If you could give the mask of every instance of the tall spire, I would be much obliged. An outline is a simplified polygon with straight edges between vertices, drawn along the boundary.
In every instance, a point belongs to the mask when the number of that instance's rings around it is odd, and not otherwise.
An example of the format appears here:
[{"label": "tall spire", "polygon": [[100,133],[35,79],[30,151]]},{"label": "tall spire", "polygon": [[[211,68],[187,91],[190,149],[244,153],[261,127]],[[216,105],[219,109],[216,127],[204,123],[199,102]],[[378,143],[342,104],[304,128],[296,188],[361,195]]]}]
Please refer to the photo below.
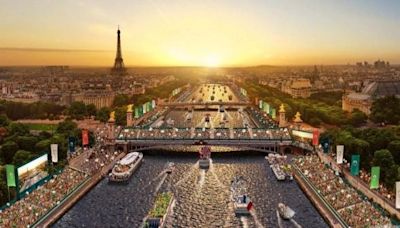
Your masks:
[{"label": "tall spire", "polygon": [[121,47],[120,32],[119,26],[118,24],[117,37],[117,49],[116,56],[113,68],[111,69],[111,73],[115,75],[123,75],[126,73],[126,69],[124,66],[124,64],[121,51]]}]

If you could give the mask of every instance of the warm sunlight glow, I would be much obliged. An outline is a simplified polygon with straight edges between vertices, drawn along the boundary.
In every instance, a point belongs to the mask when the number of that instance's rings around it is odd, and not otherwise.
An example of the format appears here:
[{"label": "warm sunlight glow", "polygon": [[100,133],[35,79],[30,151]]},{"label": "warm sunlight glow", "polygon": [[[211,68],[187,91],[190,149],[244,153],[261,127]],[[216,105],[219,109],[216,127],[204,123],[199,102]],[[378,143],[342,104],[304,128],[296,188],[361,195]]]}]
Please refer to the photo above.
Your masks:
[{"label": "warm sunlight glow", "polygon": [[214,55],[208,55],[204,60],[204,66],[209,67],[218,67],[220,64],[220,60],[218,56]]}]

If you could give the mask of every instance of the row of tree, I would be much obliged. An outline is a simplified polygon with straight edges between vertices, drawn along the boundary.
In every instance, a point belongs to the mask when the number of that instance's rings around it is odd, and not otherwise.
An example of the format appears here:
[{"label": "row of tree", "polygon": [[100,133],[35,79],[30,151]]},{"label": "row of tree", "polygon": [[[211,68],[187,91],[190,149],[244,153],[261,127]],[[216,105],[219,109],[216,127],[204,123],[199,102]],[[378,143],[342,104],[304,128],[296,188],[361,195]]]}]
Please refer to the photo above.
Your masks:
[{"label": "row of tree", "polygon": [[58,119],[62,114],[66,107],[52,103],[43,102],[27,103],[16,102],[1,100],[0,103],[0,113],[5,113],[9,118],[13,120],[22,119]]},{"label": "row of tree", "polygon": [[[31,134],[27,125],[9,121],[5,115],[1,115],[0,119],[3,124],[0,128],[5,132],[0,142],[0,203],[2,206],[8,199],[8,195],[6,181],[6,175],[4,167],[5,164],[12,164],[18,167],[19,166],[24,164],[45,153],[50,153],[50,144],[58,144],[58,153],[59,162],[53,169],[62,168],[66,163],[68,147],[68,137],[74,137],[77,145],[81,145],[81,130],[77,128],[77,124],[69,119],[59,123],[55,132],[51,133],[43,131],[36,135]],[[92,133],[89,134],[91,144],[93,144],[95,140]]]},{"label": "row of tree", "polygon": [[351,161],[351,155],[355,154],[359,154],[361,158],[361,168],[369,172],[372,166],[381,166],[381,179],[385,186],[386,186],[390,189],[394,190],[396,180],[400,180],[400,126],[395,127],[377,128],[366,128],[364,129],[348,127],[344,129],[330,129],[321,135],[321,140],[326,138],[330,140],[333,145],[345,145],[345,151],[344,156],[347,161]]}]

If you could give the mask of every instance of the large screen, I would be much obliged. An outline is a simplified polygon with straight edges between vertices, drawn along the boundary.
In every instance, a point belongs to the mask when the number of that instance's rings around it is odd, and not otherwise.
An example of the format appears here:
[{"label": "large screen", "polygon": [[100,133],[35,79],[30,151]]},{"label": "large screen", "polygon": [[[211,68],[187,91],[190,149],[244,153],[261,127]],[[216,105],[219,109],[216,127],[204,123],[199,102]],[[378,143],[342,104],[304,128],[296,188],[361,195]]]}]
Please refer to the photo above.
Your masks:
[{"label": "large screen", "polygon": [[297,136],[302,138],[313,139],[313,134],[314,133],[305,131],[297,130],[293,130],[292,133],[293,136]]},{"label": "large screen", "polygon": [[44,178],[48,176],[48,174],[45,168],[48,163],[48,156],[49,155],[45,154],[41,156],[24,165],[17,168],[18,179],[19,183],[19,188],[20,192],[22,192],[28,189],[36,183]]}]

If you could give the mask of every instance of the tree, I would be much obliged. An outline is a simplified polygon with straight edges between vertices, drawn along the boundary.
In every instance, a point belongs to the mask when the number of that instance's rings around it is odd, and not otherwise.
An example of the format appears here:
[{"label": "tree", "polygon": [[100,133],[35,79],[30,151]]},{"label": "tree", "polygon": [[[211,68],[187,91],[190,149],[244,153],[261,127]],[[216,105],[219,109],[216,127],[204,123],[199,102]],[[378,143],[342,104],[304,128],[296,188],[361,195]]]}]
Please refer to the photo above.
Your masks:
[{"label": "tree", "polygon": [[366,114],[357,109],[356,109],[352,111],[351,116],[349,122],[352,126],[357,127],[363,124],[365,124],[368,118]]},{"label": "tree", "polygon": [[90,104],[86,106],[87,114],[89,117],[94,116],[96,115],[97,111],[97,109],[95,105],[94,104]]},{"label": "tree", "polygon": [[14,122],[9,125],[9,133],[12,135],[17,135],[19,136],[24,135],[28,135],[29,133],[29,127],[27,125],[20,123]]},{"label": "tree", "polygon": [[77,124],[71,120],[69,119],[67,119],[62,122],[59,123],[56,130],[56,133],[59,133],[68,135],[72,134],[73,131],[77,128]]},{"label": "tree", "polygon": [[12,162],[13,158],[15,154],[18,150],[19,149],[18,145],[14,142],[12,141],[8,141],[3,144],[1,148],[1,157],[3,162],[7,164]]},{"label": "tree", "polygon": [[387,148],[391,153],[396,163],[396,164],[400,164],[400,140],[395,140],[390,142]]},{"label": "tree", "polygon": [[44,139],[46,140],[39,141],[35,146],[35,151],[39,154],[46,153],[44,152],[48,153],[50,150],[50,144],[52,143],[50,139]]},{"label": "tree", "polygon": [[17,138],[16,136],[16,141],[19,147],[19,149],[28,151],[34,149],[35,146],[38,141],[38,139],[36,137],[32,136],[18,136]]},{"label": "tree", "polygon": [[69,108],[68,109],[68,113],[71,118],[80,120],[84,118],[87,114],[87,109],[86,105],[82,102],[73,102]]},{"label": "tree", "polygon": [[10,123],[10,122],[7,116],[3,114],[1,114],[0,117],[0,127],[7,127]]},{"label": "tree", "polygon": [[115,110],[115,123],[118,125],[126,125],[126,111],[127,111],[126,107],[120,107]]},{"label": "tree", "polygon": [[24,164],[30,161],[32,157],[31,152],[23,150],[18,150],[15,154],[13,158],[13,164],[17,166],[23,165]]},{"label": "tree", "polygon": [[389,150],[385,149],[381,149],[383,150],[379,150],[375,151],[373,160],[372,161],[374,166],[379,166],[381,171],[380,170],[380,175],[383,181],[384,185],[388,187],[388,188],[392,188],[393,187],[396,180],[398,167],[396,166],[392,155]]},{"label": "tree", "polygon": [[103,107],[99,109],[96,114],[96,118],[95,119],[100,121],[101,122],[106,123],[108,121],[109,117],[111,111],[110,108],[106,107]]},{"label": "tree", "polygon": [[376,123],[397,124],[399,123],[400,119],[400,99],[399,99],[394,96],[388,96],[375,100],[373,103],[371,109],[371,119]]},{"label": "tree", "polygon": [[129,99],[130,100],[128,96],[124,94],[119,94],[115,96],[113,103],[113,107],[119,107],[128,105],[130,103]]}]

